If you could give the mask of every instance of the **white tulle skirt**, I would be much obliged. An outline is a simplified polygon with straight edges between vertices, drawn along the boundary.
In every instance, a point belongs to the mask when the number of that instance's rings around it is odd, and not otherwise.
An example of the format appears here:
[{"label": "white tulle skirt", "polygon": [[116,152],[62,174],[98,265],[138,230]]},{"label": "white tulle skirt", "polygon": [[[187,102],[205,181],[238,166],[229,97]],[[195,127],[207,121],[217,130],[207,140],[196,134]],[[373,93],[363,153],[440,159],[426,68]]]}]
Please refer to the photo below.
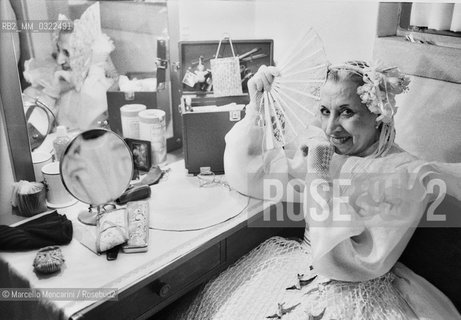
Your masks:
[{"label": "white tulle skirt", "polygon": [[[410,270],[400,265],[397,272],[392,271],[379,278],[363,282],[347,282],[330,280],[317,275],[311,264],[310,247],[307,241],[300,242],[274,237],[264,242],[216,278],[206,284],[194,298],[192,302],[177,307],[174,313],[169,315],[171,319],[227,320],[260,319],[348,319],[383,319],[459,319],[456,311],[449,301],[436,289],[428,283],[426,287],[420,287],[409,294],[415,286],[411,284],[414,280]],[[418,295],[432,296],[433,299],[419,299]]]}]

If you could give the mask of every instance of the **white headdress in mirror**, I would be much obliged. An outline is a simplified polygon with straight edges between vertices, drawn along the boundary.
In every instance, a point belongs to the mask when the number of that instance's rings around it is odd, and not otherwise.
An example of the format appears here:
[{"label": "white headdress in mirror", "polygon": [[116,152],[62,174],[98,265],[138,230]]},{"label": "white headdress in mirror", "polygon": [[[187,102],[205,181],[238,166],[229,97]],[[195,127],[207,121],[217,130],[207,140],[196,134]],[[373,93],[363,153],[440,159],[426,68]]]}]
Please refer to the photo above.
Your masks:
[{"label": "white headdress in mirror", "polygon": [[[105,61],[110,53],[114,48],[113,43],[108,36],[101,31],[100,8],[99,1],[86,9],[80,18],[75,20],[73,24],[73,30],[70,35],[69,43],[70,47],[69,54],[69,64],[72,71],[72,81],[77,91],[79,91],[88,73],[89,69],[92,64]],[[59,20],[69,20],[64,14],[59,14]],[[54,41],[57,42],[61,32],[54,33]]]}]

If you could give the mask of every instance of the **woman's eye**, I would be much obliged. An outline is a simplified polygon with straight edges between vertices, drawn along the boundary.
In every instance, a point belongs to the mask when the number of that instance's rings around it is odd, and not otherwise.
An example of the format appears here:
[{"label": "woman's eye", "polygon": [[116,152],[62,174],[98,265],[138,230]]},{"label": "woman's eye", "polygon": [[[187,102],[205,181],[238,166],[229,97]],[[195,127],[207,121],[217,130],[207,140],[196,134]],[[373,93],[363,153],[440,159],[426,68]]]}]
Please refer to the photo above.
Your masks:
[{"label": "woman's eye", "polygon": [[68,56],[70,55],[68,50],[66,49],[61,48],[58,44],[57,47],[58,54],[62,54],[66,56],[66,57],[70,57]]},{"label": "woman's eye", "polygon": [[341,116],[342,115],[346,117],[350,117],[355,113],[351,110],[349,109],[345,109],[341,112]]},{"label": "woman's eye", "polygon": [[330,115],[330,111],[326,108],[324,107],[323,106],[320,110],[321,115],[325,116],[329,116]]}]

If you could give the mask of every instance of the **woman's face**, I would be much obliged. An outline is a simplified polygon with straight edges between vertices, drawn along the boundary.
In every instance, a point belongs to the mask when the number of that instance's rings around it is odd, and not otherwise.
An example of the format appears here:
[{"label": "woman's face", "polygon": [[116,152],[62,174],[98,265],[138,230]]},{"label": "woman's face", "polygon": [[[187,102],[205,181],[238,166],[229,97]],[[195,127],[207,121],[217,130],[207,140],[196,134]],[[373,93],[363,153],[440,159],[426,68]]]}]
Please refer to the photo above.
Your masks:
[{"label": "woman's face", "polygon": [[320,112],[322,128],[335,148],[335,151],[339,154],[359,156],[364,155],[364,151],[379,139],[379,132],[376,126],[376,119],[377,115],[370,112],[367,107],[362,104],[360,98],[357,93],[357,84],[350,80],[341,80],[337,82],[329,79],[322,88],[320,94]]},{"label": "woman's face", "polygon": [[61,32],[58,39],[57,44],[57,63],[61,66],[63,70],[69,70],[71,69],[69,61],[70,61],[70,33],[66,32]]}]

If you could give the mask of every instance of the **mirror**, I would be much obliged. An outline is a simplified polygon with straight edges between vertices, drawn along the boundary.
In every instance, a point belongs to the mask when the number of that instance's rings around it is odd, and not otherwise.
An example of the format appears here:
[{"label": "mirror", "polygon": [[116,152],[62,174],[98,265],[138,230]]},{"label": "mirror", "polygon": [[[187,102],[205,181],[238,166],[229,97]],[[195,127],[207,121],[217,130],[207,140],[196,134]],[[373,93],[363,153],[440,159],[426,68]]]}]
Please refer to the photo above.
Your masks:
[{"label": "mirror", "polygon": [[[179,29],[176,6],[162,0],[145,2],[133,1],[107,1],[65,0],[61,1],[49,0],[22,0],[10,1],[14,16],[4,20],[31,21],[58,21],[60,13],[74,22],[96,3],[99,7],[99,13],[92,16],[93,22],[99,20],[100,31],[112,41],[114,48],[102,65],[104,69],[106,82],[122,75],[139,78],[146,76],[154,78],[158,84],[154,91],[145,94],[147,108],[158,108],[165,111],[167,119],[167,145],[168,151],[181,148],[181,125],[179,111],[171,106],[179,104],[178,97],[173,97],[171,85],[170,48],[172,43],[176,43],[179,36]],[[43,91],[35,90],[54,78],[39,76],[44,74],[56,73],[70,75],[58,64],[65,54],[65,38],[57,47],[57,33],[53,30],[24,30],[14,34],[18,39],[9,39],[13,33],[5,33],[1,39],[2,55],[1,59],[3,79],[1,94],[2,104],[5,109],[8,139],[11,149],[15,179],[34,180],[30,154],[23,154],[29,139],[25,115],[25,99],[21,99],[21,93],[26,92],[33,100],[37,99],[56,113],[55,125],[63,124],[76,126],[80,122],[92,124],[88,127],[78,125],[78,131],[107,125],[103,120],[108,119],[110,128],[110,110],[120,111],[120,106],[111,106],[108,99],[118,100],[116,85],[101,91],[96,95],[88,94],[83,95],[98,101],[107,100],[107,112],[96,112],[96,106],[100,103],[76,103],[75,90],[62,86],[63,95],[59,95],[58,101],[51,100],[44,96],[37,97]],[[74,117],[82,116],[82,119],[65,121],[57,109],[68,101],[72,107],[66,110]],[[40,133],[31,134],[40,137],[46,133],[46,123],[35,125],[37,120],[33,118],[35,126]],[[90,83],[100,83],[105,81],[80,83],[80,91],[96,87]],[[82,68],[84,76],[99,74],[92,69]],[[94,115],[89,112],[75,112],[81,105],[94,111]],[[35,62],[28,65],[26,74],[25,62],[33,58]],[[170,19],[170,7],[173,7],[173,19]],[[107,97],[105,92],[112,92],[111,97]],[[53,97],[54,91],[46,90]],[[54,136],[50,133],[49,140],[53,140]],[[35,89],[32,84],[31,80],[35,80]],[[43,142],[44,147],[52,144]],[[135,94],[135,100],[142,97]],[[40,28],[39,24],[34,26],[35,29]],[[49,153],[53,150],[41,150]],[[161,61],[155,58],[161,56]],[[66,80],[63,75],[60,80]],[[23,112],[18,116],[18,110]],[[128,103],[137,103],[130,100]],[[113,84],[118,84],[116,79]]]},{"label": "mirror", "polygon": [[37,99],[37,100],[23,93],[24,109],[27,127],[27,130],[29,134],[29,143],[32,151],[38,148],[43,142],[48,134],[53,130],[55,123],[55,118],[53,112],[44,104]]},{"label": "mirror", "polygon": [[[128,187],[133,173],[133,162],[131,152],[124,140],[119,136],[113,132],[105,129],[91,129],[76,136],[67,147],[61,160],[60,167],[62,182],[69,193],[82,202],[89,204],[91,207],[95,207],[99,210],[101,206],[112,202],[120,196]],[[95,224],[96,220],[96,213],[89,211],[82,212],[79,216],[80,221],[87,224]]]}]

